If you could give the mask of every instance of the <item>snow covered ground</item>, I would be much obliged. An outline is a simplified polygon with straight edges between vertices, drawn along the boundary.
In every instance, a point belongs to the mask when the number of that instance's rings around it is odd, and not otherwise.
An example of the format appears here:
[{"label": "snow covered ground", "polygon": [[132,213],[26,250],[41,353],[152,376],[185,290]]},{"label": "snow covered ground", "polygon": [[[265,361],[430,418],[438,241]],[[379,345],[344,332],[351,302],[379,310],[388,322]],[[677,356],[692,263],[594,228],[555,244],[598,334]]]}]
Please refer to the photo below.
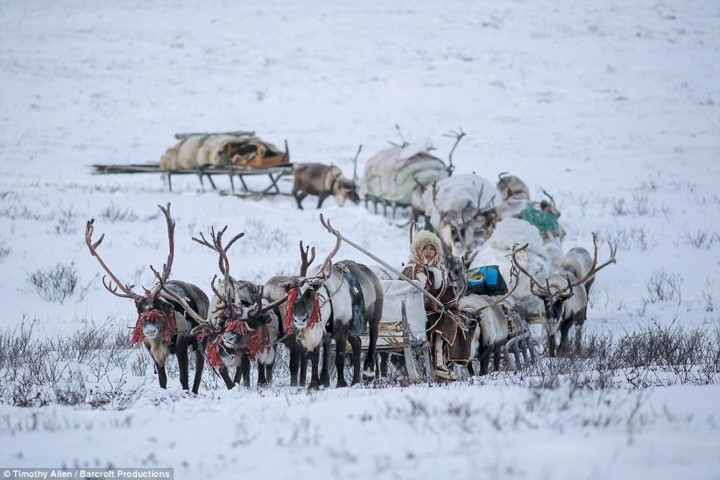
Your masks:
[{"label": "snow covered ground", "polygon": [[[430,139],[445,160],[454,140],[445,134],[460,129],[467,133],[452,157],[459,173],[478,173],[493,182],[502,171],[523,177],[536,199],[546,190],[557,202],[567,234],[564,247],[592,247],[591,232],[618,244],[618,263],[603,270],[593,288],[585,334],[621,338],[633,332],[668,329],[703,332],[707,342],[717,342],[720,326],[720,194],[720,28],[720,5],[717,1],[494,2],[331,2],[326,0],[245,2],[10,1],[0,3],[0,332],[4,352],[27,330],[35,342],[76,338],[91,330],[125,337],[135,318],[132,302],[111,296],[100,284],[100,268],[84,244],[85,221],[95,217],[96,236],[107,235],[101,249],[112,270],[127,282],[150,287],[154,279],[148,265],[160,266],[167,256],[165,225],[156,205],[170,202],[177,225],[173,276],[202,286],[207,291],[218,264],[212,254],[190,238],[228,224],[229,233],[246,232],[230,256],[234,276],[257,282],[298,271],[298,241],[317,246],[319,256],[330,250],[334,240],[321,228],[311,197],[300,212],[288,195],[252,200],[217,194],[192,176],[174,177],[172,194],[160,175],[93,175],[90,165],[157,162],[179,132],[251,130],[279,147],[287,140],[293,162],[335,163],[352,177],[354,152],[362,145],[357,172],[372,154],[399,140],[396,123],[407,141]],[[175,478],[362,478],[639,478],[720,478],[720,394],[716,365],[697,365],[692,373],[658,367],[612,372],[583,386],[567,376],[543,378],[539,368],[524,374],[497,374],[450,384],[374,385],[310,392],[291,387],[280,365],[272,388],[225,390],[209,372],[198,397],[182,393],[174,371],[166,391],[160,390],[144,351],[124,350],[125,364],[103,364],[101,355],[69,360],[50,350],[46,358],[58,358],[57,382],[30,394],[5,374],[0,393],[0,467],[173,467]],[[339,207],[329,198],[322,211],[342,233],[397,266],[408,259],[408,230],[360,205]],[[60,302],[44,299],[31,281],[60,268],[77,278],[77,288]],[[71,407],[55,400],[59,391],[83,391],[87,397]],[[374,263],[345,245],[336,257]],[[20,407],[15,400],[35,396],[39,406]]]}]

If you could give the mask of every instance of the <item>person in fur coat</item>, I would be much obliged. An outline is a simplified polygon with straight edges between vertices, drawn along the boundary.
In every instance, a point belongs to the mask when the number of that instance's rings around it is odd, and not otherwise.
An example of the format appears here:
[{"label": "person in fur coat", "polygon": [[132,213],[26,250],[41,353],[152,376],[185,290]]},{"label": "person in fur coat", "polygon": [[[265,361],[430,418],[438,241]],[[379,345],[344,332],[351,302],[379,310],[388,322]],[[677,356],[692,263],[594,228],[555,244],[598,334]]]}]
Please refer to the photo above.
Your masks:
[{"label": "person in fur coat", "polygon": [[465,323],[465,319],[459,312],[455,290],[449,279],[445,268],[441,263],[441,242],[433,232],[421,231],[415,237],[411,246],[411,258],[401,273],[411,279],[418,280],[423,288],[446,306],[442,308],[431,300],[425,297],[425,307],[428,319],[427,330],[428,339],[431,345],[436,377],[442,379],[455,379],[448,366],[448,362],[467,364],[469,360],[471,336]]}]

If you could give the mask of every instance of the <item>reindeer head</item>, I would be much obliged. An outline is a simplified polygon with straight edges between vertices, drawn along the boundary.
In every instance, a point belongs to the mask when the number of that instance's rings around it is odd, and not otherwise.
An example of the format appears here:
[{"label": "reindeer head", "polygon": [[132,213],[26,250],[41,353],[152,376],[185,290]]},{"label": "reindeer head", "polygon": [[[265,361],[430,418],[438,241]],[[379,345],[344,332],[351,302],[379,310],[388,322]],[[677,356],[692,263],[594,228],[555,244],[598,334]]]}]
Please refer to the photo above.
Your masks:
[{"label": "reindeer head", "polygon": [[169,245],[169,252],[167,260],[163,267],[162,273],[158,273],[154,267],[150,267],[159,282],[151,289],[144,288],[144,295],[139,295],[133,291],[134,285],[123,284],[107,266],[99,255],[97,250],[104,238],[104,234],[93,244],[92,237],[94,229],[94,219],[89,220],[86,225],[85,240],[90,252],[98,261],[107,274],[102,280],[104,287],[113,294],[119,297],[133,300],[138,314],[138,318],[132,339],[133,343],[138,342],[145,338],[152,340],[160,338],[166,343],[171,343],[172,335],[177,329],[175,311],[180,310],[190,316],[196,321],[205,320],[183,299],[190,293],[183,290],[192,286],[178,282],[168,281],[174,256],[174,233],[175,223],[170,214],[170,203],[165,207],[158,205],[165,217],[167,226]]},{"label": "reindeer head", "polygon": [[342,177],[336,179],[333,185],[333,195],[338,205],[343,206],[346,200],[348,200],[355,204],[359,204],[360,200],[358,193],[358,185],[352,181]]},{"label": "reindeer head", "polygon": [[[286,322],[286,328],[291,324],[294,329],[301,330],[312,328],[320,319],[320,308],[321,296],[320,289],[332,274],[332,258],[338,252],[341,242],[341,237],[336,235],[336,244],[324,261],[318,268],[314,277],[307,277],[301,276],[309,264],[306,260],[307,256],[307,250],[304,251],[301,243],[301,255],[303,259],[300,277],[296,277],[296,285],[290,289],[288,297],[288,318]],[[326,222],[321,213],[320,218],[321,222],[332,234],[336,231]],[[311,257],[314,259],[314,249]]]},{"label": "reindeer head", "polygon": [[[483,188],[478,192],[476,205],[469,201],[461,210],[448,209],[448,210],[441,209],[437,202],[438,187],[435,182],[432,187],[432,203],[439,216],[438,229],[438,235],[445,246],[450,249],[453,255],[458,255],[472,248],[475,238],[475,231],[478,226],[482,227],[484,237],[489,236],[488,231],[492,231],[495,221],[495,207],[492,205],[494,198],[489,201],[485,207],[481,207],[483,195]],[[478,223],[482,217],[482,224]]]},{"label": "reindeer head", "polygon": [[598,246],[596,237],[593,232],[594,254],[592,263],[589,269],[582,278],[577,279],[573,273],[566,272],[562,275],[556,274],[547,279],[544,286],[518,262],[516,254],[528,247],[528,245],[518,248],[514,248],[512,254],[512,263],[516,269],[528,276],[531,286],[531,292],[543,302],[544,316],[551,331],[564,318],[566,302],[575,294],[575,288],[583,285],[600,270],[610,264],[616,262],[615,258],[617,246],[610,245],[610,258],[601,265],[597,265]]},{"label": "reindeer head", "polygon": [[263,305],[263,289],[249,282],[235,280],[230,274],[228,250],[237,240],[243,237],[244,233],[237,234],[227,244],[223,246],[223,236],[228,227],[226,226],[218,232],[211,228],[211,242],[201,233],[200,238],[192,237],[194,241],[218,253],[218,264],[222,279],[216,283],[217,275],[212,278],[211,285],[214,295],[209,319],[200,326],[199,330],[203,333],[209,362],[217,367],[222,363],[228,366],[235,365],[240,354],[254,356],[263,348],[269,348],[271,343],[267,326],[276,316],[271,310],[274,306]]},{"label": "reindeer head", "polygon": [[206,336],[206,349],[208,353],[208,361],[215,366],[220,366],[221,362],[228,367],[237,365],[241,355],[247,355],[252,358],[262,350],[271,348],[271,342],[268,325],[276,316],[267,305],[263,305],[261,288],[256,293],[256,303],[252,306],[241,307],[234,317],[228,318],[224,315],[218,315],[219,321],[217,325],[210,323],[203,325],[203,330]]},{"label": "reindeer head", "polygon": [[511,198],[523,199],[530,200],[530,195],[529,189],[527,186],[519,177],[512,175],[508,175],[507,172],[503,172],[498,175],[498,179],[497,188],[500,193],[503,201]]}]

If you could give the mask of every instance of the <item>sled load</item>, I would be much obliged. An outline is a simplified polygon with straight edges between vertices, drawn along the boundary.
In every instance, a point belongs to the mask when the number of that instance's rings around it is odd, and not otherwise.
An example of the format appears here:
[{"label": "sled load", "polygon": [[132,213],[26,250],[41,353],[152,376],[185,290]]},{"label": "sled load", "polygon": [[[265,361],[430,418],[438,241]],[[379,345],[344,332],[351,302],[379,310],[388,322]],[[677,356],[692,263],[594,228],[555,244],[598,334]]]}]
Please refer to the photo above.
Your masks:
[{"label": "sled load", "polygon": [[450,169],[442,160],[429,153],[431,148],[428,141],[403,146],[392,146],[377,153],[366,162],[364,175],[361,181],[361,188],[367,198],[372,202],[410,207],[413,190],[419,185],[423,187],[450,176]]},{"label": "sled load", "polygon": [[180,140],[177,144],[167,150],[160,160],[160,168],[167,171],[194,169],[210,166],[261,167],[289,164],[289,155],[286,147],[285,151],[281,151],[274,145],[254,136],[254,132],[231,132],[216,134],[179,134],[175,136]]}]

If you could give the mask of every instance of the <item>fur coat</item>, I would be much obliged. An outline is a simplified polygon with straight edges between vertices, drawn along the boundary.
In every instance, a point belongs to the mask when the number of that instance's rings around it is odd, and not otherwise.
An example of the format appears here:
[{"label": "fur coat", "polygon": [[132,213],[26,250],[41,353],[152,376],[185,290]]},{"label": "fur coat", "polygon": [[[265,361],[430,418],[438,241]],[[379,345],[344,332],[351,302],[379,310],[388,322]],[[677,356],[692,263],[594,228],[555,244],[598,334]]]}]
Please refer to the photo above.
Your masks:
[{"label": "fur coat", "polygon": [[[420,231],[415,237],[411,246],[411,258],[402,273],[411,279],[420,281],[422,287],[446,306],[445,310],[441,308],[430,299],[425,298],[425,307],[428,318],[428,338],[432,339],[434,333],[440,334],[447,344],[448,361],[467,362],[469,358],[471,336],[467,330],[464,319],[458,309],[455,289],[449,281],[445,268],[440,262],[442,251],[441,242],[436,235],[428,231]],[[437,254],[430,262],[426,261],[422,253],[423,248],[428,245],[434,246]]]}]

